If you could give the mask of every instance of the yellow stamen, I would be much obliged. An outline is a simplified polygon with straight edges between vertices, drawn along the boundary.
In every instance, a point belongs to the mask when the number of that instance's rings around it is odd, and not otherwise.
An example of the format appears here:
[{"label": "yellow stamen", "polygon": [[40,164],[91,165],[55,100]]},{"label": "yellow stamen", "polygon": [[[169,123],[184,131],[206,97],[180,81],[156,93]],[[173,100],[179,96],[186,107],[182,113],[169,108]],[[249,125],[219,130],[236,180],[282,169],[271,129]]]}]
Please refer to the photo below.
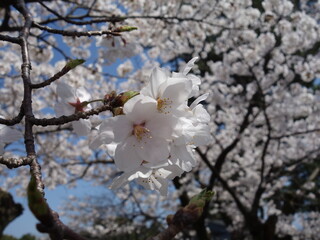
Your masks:
[{"label": "yellow stamen", "polygon": [[150,133],[149,135],[150,130],[145,127],[144,128],[144,123],[142,124],[138,124],[133,126],[133,130],[132,133],[138,140],[139,141],[140,141],[145,137],[151,138]]},{"label": "yellow stamen", "polygon": [[161,113],[163,113],[167,114],[171,111],[165,111],[167,108],[171,108],[172,101],[168,98],[162,98],[164,99],[158,98],[157,101],[157,110]]}]

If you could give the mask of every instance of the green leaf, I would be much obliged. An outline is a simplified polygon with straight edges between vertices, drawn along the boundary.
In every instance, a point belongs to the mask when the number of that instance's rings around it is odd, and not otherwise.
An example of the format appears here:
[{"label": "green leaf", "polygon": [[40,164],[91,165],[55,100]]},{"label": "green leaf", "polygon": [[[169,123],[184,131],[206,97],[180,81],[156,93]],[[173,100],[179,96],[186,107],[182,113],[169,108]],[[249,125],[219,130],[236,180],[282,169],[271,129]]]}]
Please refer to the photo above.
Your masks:
[{"label": "green leaf", "polygon": [[27,189],[28,203],[29,207],[31,211],[37,219],[41,221],[42,218],[47,216],[50,214],[50,210],[48,205],[46,201],[41,192],[37,189],[35,176],[34,178],[32,175]]},{"label": "green leaf", "polygon": [[65,68],[72,69],[76,68],[77,66],[82,64],[86,61],[83,59],[75,59],[71,60],[68,62],[67,63],[65,66]]},{"label": "green leaf", "polygon": [[126,92],[120,94],[122,94],[122,98],[129,100],[130,99],[134,97],[135,96],[139,95],[139,92],[133,91],[128,91]]},{"label": "green leaf", "polygon": [[190,204],[194,204],[199,207],[203,208],[205,205],[205,203],[211,201],[212,197],[214,196],[214,192],[212,191],[207,191],[207,189],[203,189],[200,193],[192,197],[189,203]]}]

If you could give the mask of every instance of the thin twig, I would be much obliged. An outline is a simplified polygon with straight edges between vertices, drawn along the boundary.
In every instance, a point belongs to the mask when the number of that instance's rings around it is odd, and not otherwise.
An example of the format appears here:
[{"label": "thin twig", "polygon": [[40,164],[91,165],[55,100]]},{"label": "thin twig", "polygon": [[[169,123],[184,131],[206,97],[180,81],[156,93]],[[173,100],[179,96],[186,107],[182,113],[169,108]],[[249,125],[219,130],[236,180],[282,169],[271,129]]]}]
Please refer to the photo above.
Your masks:
[{"label": "thin twig", "polygon": [[63,69],[50,78],[40,83],[35,84],[31,84],[31,88],[36,89],[42,88],[49,85],[53,82],[59,79],[66,74],[71,70],[73,69],[71,68],[64,67]]},{"label": "thin twig", "polygon": [[29,120],[35,125],[44,126],[55,125],[59,125],[67,123],[81,119],[86,119],[90,116],[94,115],[98,115],[100,113],[108,110],[112,110],[112,107],[109,105],[103,105],[103,106],[90,110],[86,112],[79,112],[72,115],[66,116],[63,115],[63,116],[56,118],[48,118],[50,119],[43,118],[41,119],[35,118]]},{"label": "thin twig", "polygon": [[17,124],[20,123],[24,116],[24,112],[23,105],[21,105],[20,110],[20,111],[17,116],[11,119],[6,119],[0,118],[0,124],[3,124],[8,126],[12,126]]},{"label": "thin twig", "polygon": [[51,33],[58,34],[63,36],[74,37],[78,37],[87,36],[85,37],[98,36],[108,35],[115,36],[121,36],[121,33],[114,31],[109,30],[99,31],[72,31],[55,29],[45,26],[38,24],[40,23],[33,22],[33,25],[38,28],[44,31],[50,32]]}]

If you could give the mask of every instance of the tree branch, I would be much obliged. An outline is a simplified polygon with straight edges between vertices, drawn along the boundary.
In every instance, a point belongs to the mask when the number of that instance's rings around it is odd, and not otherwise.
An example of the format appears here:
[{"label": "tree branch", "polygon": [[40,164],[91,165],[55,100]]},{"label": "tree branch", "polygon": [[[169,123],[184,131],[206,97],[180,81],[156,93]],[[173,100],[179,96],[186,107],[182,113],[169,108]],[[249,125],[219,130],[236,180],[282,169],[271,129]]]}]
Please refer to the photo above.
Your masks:
[{"label": "tree branch", "polygon": [[66,74],[71,70],[72,70],[72,68],[64,67],[63,69],[50,78],[40,83],[34,84],[32,84],[30,85],[32,89],[37,89],[42,88],[49,85],[53,82],[57,80]]},{"label": "tree branch", "polygon": [[34,160],[35,156],[31,156],[18,158],[5,158],[2,156],[0,156],[0,163],[6,165],[9,169],[16,168],[27,165],[32,164],[30,163]]},{"label": "tree branch", "polygon": [[86,119],[90,116],[95,115],[97,115],[102,112],[109,110],[111,111],[112,109],[113,108],[109,105],[104,105],[97,108],[84,112],[79,112],[72,115],[66,116],[63,115],[63,116],[56,118],[51,118],[47,119],[45,118],[41,119],[35,118],[30,119],[31,122],[35,125],[44,126],[55,125],[59,125],[67,123],[81,119]]},{"label": "tree branch", "polygon": [[20,44],[19,38],[15,37],[13,37],[6,35],[0,34],[0,41],[5,41],[16,44]]},{"label": "tree branch", "polygon": [[40,23],[33,22],[33,26],[34,26],[44,31],[50,32],[51,33],[58,34],[63,36],[74,37],[80,37],[85,36],[89,37],[94,36],[101,36],[106,35],[117,36],[121,36],[121,33],[120,33],[116,31],[107,30],[101,31],[75,31],[61,30],[55,29],[45,26],[38,24]]},{"label": "tree branch", "polygon": [[20,108],[20,111],[17,116],[9,120],[1,118],[0,119],[0,124],[3,124],[8,126],[12,126],[18,123],[20,123],[24,116],[24,112],[23,103]]}]

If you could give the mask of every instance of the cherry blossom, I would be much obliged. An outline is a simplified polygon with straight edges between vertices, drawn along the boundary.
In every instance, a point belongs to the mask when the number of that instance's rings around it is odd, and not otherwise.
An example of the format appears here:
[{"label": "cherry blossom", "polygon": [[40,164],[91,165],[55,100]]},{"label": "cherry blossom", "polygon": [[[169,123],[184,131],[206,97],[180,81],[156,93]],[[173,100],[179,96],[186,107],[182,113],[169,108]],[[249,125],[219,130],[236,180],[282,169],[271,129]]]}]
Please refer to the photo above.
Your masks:
[{"label": "cherry blossom", "polygon": [[[189,171],[196,166],[196,162],[193,151],[195,147],[207,144],[211,139],[208,123],[211,118],[200,103],[208,97],[208,93],[197,98],[189,107],[187,101],[191,91],[197,92],[200,79],[193,75],[191,76],[187,75],[197,58],[195,58],[190,61],[182,72],[173,74],[170,78],[171,73],[159,68],[154,68],[151,74],[149,83],[142,89],[139,95],[132,98],[123,105],[123,114],[104,120],[99,127],[99,134],[95,137],[91,143],[92,149],[104,144],[114,147],[114,161],[119,170],[124,171],[123,175],[119,177],[112,183],[111,188],[117,188],[136,178],[145,179],[136,181],[149,189],[158,190],[162,194],[167,193],[168,180],[172,180],[175,176],[180,176],[183,171]],[[160,180],[156,180],[159,172],[164,171],[162,166],[166,166],[167,171],[172,170],[169,174],[163,174]]]},{"label": "cherry blossom", "polygon": [[155,100],[157,104],[157,108],[160,113],[167,114],[171,114],[176,112],[180,105],[185,104],[188,99],[189,91],[192,87],[192,82],[187,80],[184,76],[173,78],[169,77],[169,73],[167,73],[162,69],[158,68],[154,68],[151,75],[150,80],[146,87],[141,90],[141,94],[147,96],[151,97]]},{"label": "cherry blossom", "polygon": [[156,164],[168,158],[169,156],[169,142],[176,120],[171,116],[162,115],[158,113],[156,103],[152,98],[143,95],[139,95],[126,102],[123,108],[124,115],[121,115],[105,120],[99,128],[101,138],[106,144],[111,143],[111,141],[118,143],[114,156],[115,162],[118,168],[123,171],[129,171],[141,165],[144,161]]},{"label": "cherry blossom", "polygon": [[[56,103],[54,108],[57,116],[61,116],[65,115],[65,116],[73,114],[77,112],[82,112],[91,107],[87,103],[91,98],[90,94],[83,88],[75,89],[69,85],[60,81],[57,85],[56,90],[58,97],[60,98],[60,102]],[[84,119],[79,119],[81,120],[72,122],[72,126],[75,133],[80,136],[86,136],[90,133],[91,129],[91,124],[90,120]]]},{"label": "cherry blossom", "polygon": [[194,67],[195,63],[199,58],[200,57],[194,57],[188,62],[181,72],[177,73],[173,72],[172,74],[172,78],[179,78],[184,77],[191,81],[192,85],[191,91],[189,94],[188,98],[190,98],[199,94],[199,86],[201,83],[201,82],[200,78],[193,74],[191,74],[189,73],[192,68]]},{"label": "cherry blossom", "polygon": [[156,166],[152,164],[148,163],[142,164],[135,169],[124,173],[120,176],[115,179],[110,186],[111,189],[116,189],[124,185],[133,180],[137,180],[135,181],[147,189],[159,191],[162,196],[167,196],[168,184],[168,180],[171,180],[180,175],[184,172],[181,168],[175,165],[170,164],[170,161],[164,161]]}]

